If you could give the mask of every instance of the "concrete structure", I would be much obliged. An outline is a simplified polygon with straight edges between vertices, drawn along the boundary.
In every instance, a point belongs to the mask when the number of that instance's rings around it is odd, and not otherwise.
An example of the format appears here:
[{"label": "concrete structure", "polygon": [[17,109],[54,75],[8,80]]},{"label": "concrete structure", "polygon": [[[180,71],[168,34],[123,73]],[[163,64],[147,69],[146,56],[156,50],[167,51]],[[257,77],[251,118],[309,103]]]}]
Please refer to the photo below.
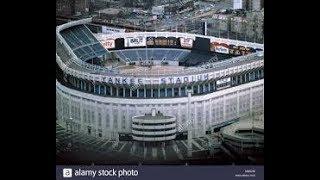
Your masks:
[{"label": "concrete structure", "polygon": [[[175,120],[176,133],[188,132],[191,138],[202,137],[214,126],[234,119],[252,112],[261,111],[264,106],[264,76],[263,72],[264,62],[263,51],[218,62],[212,64],[212,68],[206,69],[200,68],[187,68],[177,73],[169,73],[161,75],[125,75],[117,73],[113,67],[103,67],[87,63],[80,59],[61,34],[65,29],[88,23],[92,20],[86,19],[57,26],[57,53],[56,57],[57,69],[62,72],[57,75],[56,94],[57,122],[63,127],[75,132],[84,133],[96,137],[101,137],[118,141],[120,133],[131,135],[133,131],[133,120],[149,112],[154,108],[166,115]],[[122,33],[110,34],[109,38],[115,40],[121,38],[129,40],[133,39],[136,44],[136,37],[172,37],[194,39],[198,37],[208,38],[212,42],[229,44],[255,48],[263,50],[263,44],[259,44],[199,35],[169,32],[138,32],[134,33]],[[195,95],[189,96],[182,93],[191,88]],[[137,88],[133,88],[132,84],[124,84],[125,80],[132,81]],[[189,80],[178,84],[178,79]],[[226,82],[226,86],[219,86],[221,81]],[[162,95],[155,98],[155,94]],[[147,92],[152,92],[152,96]],[[136,93],[141,95],[133,95]]]},{"label": "concrete structure", "polygon": [[158,141],[166,141],[175,139],[176,135],[176,118],[172,116],[166,116],[159,112],[157,114],[155,108],[153,108],[151,114],[146,114],[143,116],[136,116],[132,117],[132,136],[134,140],[141,141],[155,142]]},{"label": "concrete structure", "polygon": [[240,121],[223,128],[222,128],[221,132],[223,141],[233,149],[238,152],[241,153],[245,152],[247,150],[257,149],[263,149],[264,145],[264,125],[263,114],[258,115],[260,116],[249,116],[241,119]]}]

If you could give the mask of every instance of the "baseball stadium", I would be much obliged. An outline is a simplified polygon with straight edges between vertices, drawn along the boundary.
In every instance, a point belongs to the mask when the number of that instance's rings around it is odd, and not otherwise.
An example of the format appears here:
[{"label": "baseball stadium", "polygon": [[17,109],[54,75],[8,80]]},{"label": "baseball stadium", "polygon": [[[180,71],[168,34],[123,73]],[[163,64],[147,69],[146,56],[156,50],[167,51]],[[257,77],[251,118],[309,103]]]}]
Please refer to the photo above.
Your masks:
[{"label": "baseball stadium", "polygon": [[[159,164],[169,162],[185,162],[185,160],[206,159],[214,157],[221,149],[232,157],[232,152],[220,147],[222,141],[230,145],[236,145],[237,150],[248,147],[248,137],[257,137],[253,146],[258,147],[263,146],[263,123],[252,131],[250,123],[240,123],[240,120],[253,114],[263,114],[264,104],[264,45],[262,44],[203,35],[175,32],[120,32],[108,34],[93,31],[89,24],[93,19],[89,18],[68,22],[56,27],[56,98],[57,154],[58,158],[63,159],[61,153],[67,150],[79,152],[73,159],[88,157],[93,162],[106,163],[119,163],[154,162]],[[81,148],[96,152],[95,157],[81,154]],[[248,130],[259,134],[250,136]],[[215,133],[222,131],[221,137]]]}]

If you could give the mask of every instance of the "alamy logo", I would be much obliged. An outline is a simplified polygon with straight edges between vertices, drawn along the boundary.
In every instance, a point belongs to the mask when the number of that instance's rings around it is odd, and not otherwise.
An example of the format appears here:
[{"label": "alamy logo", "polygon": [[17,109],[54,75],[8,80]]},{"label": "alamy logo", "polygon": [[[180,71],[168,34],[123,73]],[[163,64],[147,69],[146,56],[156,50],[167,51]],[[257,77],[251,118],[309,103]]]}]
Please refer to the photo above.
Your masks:
[{"label": "alamy logo", "polygon": [[63,171],[63,177],[66,178],[71,178],[72,176],[72,169],[66,168],[64,168]]}]

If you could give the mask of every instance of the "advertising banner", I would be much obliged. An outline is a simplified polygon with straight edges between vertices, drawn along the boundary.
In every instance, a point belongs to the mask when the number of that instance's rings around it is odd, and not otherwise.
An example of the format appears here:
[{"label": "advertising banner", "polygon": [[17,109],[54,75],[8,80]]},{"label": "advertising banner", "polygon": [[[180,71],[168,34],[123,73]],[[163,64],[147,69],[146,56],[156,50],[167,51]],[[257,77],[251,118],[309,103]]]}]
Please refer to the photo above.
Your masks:
[{"label": "advertising banner", "polygon": [[115,48],[115,40],[113,39],[106,39],[102,41],[102,44],[104,48],[109,49]]},{"label": "advertising banner", "polygon": [[156,37],[154,41],[156,46],[168,46],[168,42],[167,38],[163,37],[157,37],[157,39]]},{"label": "advertising banner", "polygon": [[215,42],[213,43],[211,43],[210,48],[210,50],[216,52],[225,54],[229,54],[229,46],[227,44]]},{"label": "advertising banner", "polygon": [[146,38],[143,36],[139,36],[135,37],[131,37],[125,38],[125,47],[135,47],[146,46]]},{"label": "advertising banner", "polygon": [[180,43],[181,47],[188,48],[192,48],[193,46],[193,39],[189,38],[185,38],[181,37],[180,39]]},{"label": "advertising banner", "polygon": [[244,55],[254,52],[254,50],[252,48],[248,47],[241,46],[229,45],[229,54],[236,55]]},{"label": "advertising banner", "polygon": [[229,45],[229,54],[234,55],[241,55],[241,53],[238,46],[234,45]]},{"label": "advertising banner", "polygon": [[146,41],[147,46],[154,46],[154,37],[147,37],[147,43]]},{"label": "advertising banner", "polygon": [[169,38],[163,37],[147,37],[147,38],[146,42],[147,46],[157,46],[172,47],[176,47],[178,43],[177,42],[177,38],[173,37],[167,37]]}]

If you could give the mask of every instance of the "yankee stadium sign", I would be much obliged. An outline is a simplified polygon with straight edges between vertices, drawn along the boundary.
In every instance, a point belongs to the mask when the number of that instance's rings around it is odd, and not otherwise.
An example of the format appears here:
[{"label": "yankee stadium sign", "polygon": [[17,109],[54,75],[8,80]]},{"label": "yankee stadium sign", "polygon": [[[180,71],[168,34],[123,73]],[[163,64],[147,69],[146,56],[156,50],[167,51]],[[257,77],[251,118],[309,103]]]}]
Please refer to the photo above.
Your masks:
[{"label": "yankee stadium sign", "polygon": [[[106,83],[118,85],[136,85],[159,84],[178,84],[195,82],[200,81],[204,81],[209,79],[209,74],[201,74],[199,75],[194,75],[178,77],[171,77],[151,78],[141,78],[121,77],[102,77],[101,81]],[[99,79],[94,79],[97,80]]]},{"label": "yankee stadium sign", "polygon": [[232,74],[239,73],[245,71],[249,69],[255,68],[263,66],[263,60],[258,60],[253,62],[223,69],[214,71],[206,72],[208,73],[190,75],[180,76],[153,77],[148,77],[146,74],[146,77],[123,76],[119,75],[109,76],[93,74],[83,73],[79,74],[75,72],[66,70],[68,74],[76,75],[77,77],[90,80],[97,82],[105,83],[117,85],[146,85],[155,84],[159,85],[166,84],[176,84],[191,83],[201,81],[206,81],[210,79],[217,79],[228,76]]}]

